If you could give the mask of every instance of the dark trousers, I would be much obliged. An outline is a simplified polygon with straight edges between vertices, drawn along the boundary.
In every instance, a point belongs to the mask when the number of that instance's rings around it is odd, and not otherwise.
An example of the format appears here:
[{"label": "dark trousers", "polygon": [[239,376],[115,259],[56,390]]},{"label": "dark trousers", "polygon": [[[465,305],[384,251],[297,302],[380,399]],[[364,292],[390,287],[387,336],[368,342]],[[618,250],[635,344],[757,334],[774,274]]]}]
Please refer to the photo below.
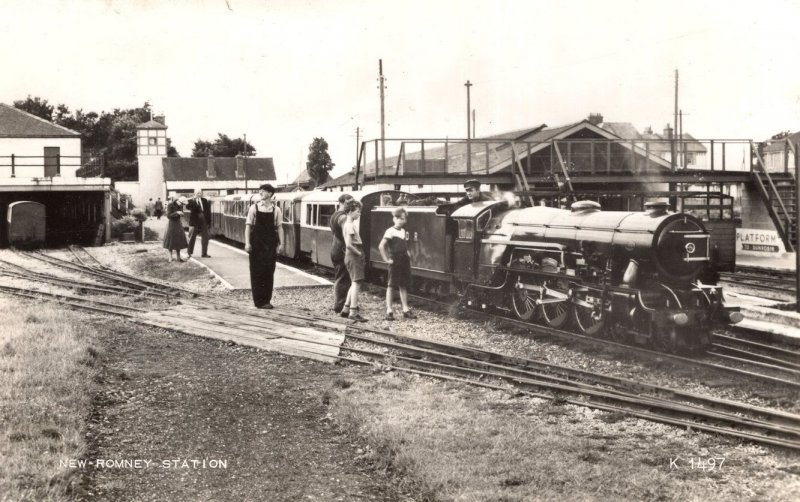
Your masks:
[{"label": "dark trousers", "polygon": [[195,226],[189,228],[188,255],[193,255],[197,236],[199,233],[201,237],[201,244],[202,256],[208,255],[209,231],[208,224],[203,216],[201,215]]},{"label": "dark trousers", "polygon": [[348,292],[351,285],[351,280],[344,262],[344,256],[340,257],[332,257],[332,261],[334,266],[334,309],[336,312],[340,312],[345,304]]},{"label": "dark trousers", "polygon": [[273,290],[274,276],[277,255],[275,246],[271,246],[264,248],[254,246],[249,256],[251,286],[254,305],[257,307],[261,307],[271,302]]}]

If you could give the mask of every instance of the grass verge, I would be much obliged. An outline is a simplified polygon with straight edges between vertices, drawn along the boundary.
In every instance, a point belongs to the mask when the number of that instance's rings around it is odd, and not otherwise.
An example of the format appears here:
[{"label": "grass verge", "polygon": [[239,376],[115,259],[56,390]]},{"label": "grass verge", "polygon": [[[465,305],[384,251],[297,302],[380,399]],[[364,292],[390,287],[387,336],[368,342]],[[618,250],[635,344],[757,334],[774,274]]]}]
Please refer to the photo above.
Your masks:
[{"label": "grass verge", "polygon": [[6,298],[0,298],[0,402],[0,500],[68,500],[73,498],[81,476],[61,462],[81,459],[86,450],[84,423],[91,409],[98,354],[90,343],[87,326],[78,319],[77,315],[47,304],[24,305]]},{"label": "grass verge", "polygon": [[[348,387],[333,385],[331,402],[334,415],[343,426],[365,437],[371,447],[364,455],[401,475],[407,489],[423,500],[485,501],[490,500],[719,500],[746,499],[798,500],[800,481],[791,473],[796,457],[671,427],[552,401],[513,396],[507,393],[436,382],[414,376],[391,374],[362,380]],[[709,470],[711,457],[719,465],[723,457],[722,467]],[[698,468],[700,459],[706,460],[705,469]]]}]

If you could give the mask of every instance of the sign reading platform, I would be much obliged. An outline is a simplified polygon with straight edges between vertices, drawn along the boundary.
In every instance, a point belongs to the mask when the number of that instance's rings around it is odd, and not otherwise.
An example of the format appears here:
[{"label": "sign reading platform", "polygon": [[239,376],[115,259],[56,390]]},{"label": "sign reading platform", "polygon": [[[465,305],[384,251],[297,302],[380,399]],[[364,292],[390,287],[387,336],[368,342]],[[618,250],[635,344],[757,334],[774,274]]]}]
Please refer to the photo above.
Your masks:
[{"label": "sign reading platform", "polygon": [[779,255],[786,252],[784,245],[777,231],[771,230],[740,228],[736,230],[736,254],[760,256],[767,256]]}]

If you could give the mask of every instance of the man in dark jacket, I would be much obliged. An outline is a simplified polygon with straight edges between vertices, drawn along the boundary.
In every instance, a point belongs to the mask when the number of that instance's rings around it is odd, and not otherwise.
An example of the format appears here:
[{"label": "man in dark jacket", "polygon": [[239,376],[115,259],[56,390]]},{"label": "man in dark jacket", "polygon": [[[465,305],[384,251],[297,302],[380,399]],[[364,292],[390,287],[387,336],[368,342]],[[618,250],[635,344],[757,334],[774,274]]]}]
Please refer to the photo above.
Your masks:
[{"label": "man in dark jacket", "polygon": [[340,314],[344,306],[349,289],[351,285],[351,281],[344,263],[345,251],[345,246],[342,227],[347,218],[344,208],[347,201],[353,199],[352,195],[345,193],[338,198],[339,204],[337,210],[332,216],[330,222],[330,227],[332,232],[333,240],[331,248],[331,260],[334,267],[334,311]]},{"label": "man in dark jacket", "polygon": [[481,184],[477,179],[472,179],[464,182],[465,196],[457,202],[458,207],[477,202],[495,200],[490,196],[480,191]]},{"label": "man in dark jacket", "polygon": [[211,222],[211,210],[209,201],[202,197],[202,191],[197,191],[193,199],[188,201],[187,208],[190,212],[189,221],[189,231],[190,235],[188,245],[188,253],[190,258],[193,253],[197,235],[200,234],[201,238],[202,257],[210,257],[208,254],[209,232],[209,226]]}]

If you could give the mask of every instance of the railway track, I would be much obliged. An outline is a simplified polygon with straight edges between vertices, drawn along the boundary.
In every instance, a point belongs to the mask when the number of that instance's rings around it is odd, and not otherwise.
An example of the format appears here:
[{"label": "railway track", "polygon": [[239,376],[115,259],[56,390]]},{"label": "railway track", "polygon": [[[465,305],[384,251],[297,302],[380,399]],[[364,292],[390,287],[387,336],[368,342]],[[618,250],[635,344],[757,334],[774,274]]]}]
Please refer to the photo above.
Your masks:
[{"label": "railway track", "polygon": [[[598,374],[539,361],[513,357],[488,351],[432,341],[337,321],[339,328],[345,332],[346,342],[340,359],[358,365],[381,364],[391,369],[517,393],[607,411],[616,412],[649,420],[800,451],[800,416],[784,412]],[[50,284],[53,277],[61,280],[59,286],[69,287],[80,293],[100,295],[143,296],[159,301],[181,297],[184,303],[213,304],[215,308],[257,328],[265,322],[297,322],[307,326],[331,326],[332,321],[303,313],[283,310],[278,314],[242,308],[240,304],[212,296],[200,295],[184,289],[111,270],[75,251],[75,258],[81,257],[80,264],[45,255],[24,255],[41,262],[90,277],[92,281],[60,278],[39,271],[25,279]],[[30,299],[48,299],[76,309],[137,319],[146,309],[86,297],[0,285],[0,291]],[[1,262],[0,273],[19,279],[25,267]],[[214,314],[209,312],[208,318],[196,321],[215,324]]]},{"label": "railway track", "polygon": [[740,288],[757,290],[764,293],[772,299],[779,300],[783,300],[796,297],[796,277],[794,273],[786,271],[770,271],[753,267],[738,267],[738,265],[735,273],[727,272],[720,273],[720,279],[723,283]]}]

